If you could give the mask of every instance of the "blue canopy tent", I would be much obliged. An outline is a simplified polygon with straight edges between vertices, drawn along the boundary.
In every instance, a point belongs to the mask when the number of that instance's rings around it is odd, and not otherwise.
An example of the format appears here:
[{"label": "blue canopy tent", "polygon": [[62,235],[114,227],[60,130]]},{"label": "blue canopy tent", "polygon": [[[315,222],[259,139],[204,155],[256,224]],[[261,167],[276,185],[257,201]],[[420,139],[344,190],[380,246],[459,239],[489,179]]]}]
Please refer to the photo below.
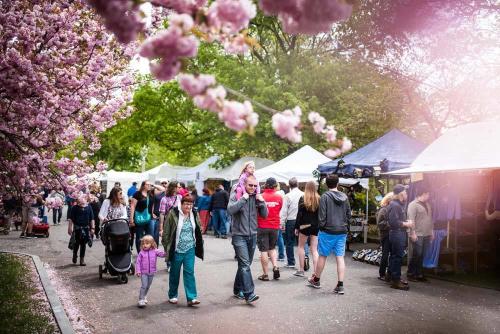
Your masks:
[{"label": "blue canopy tent", "polygon": [[393,129],[379,138],[350,154],[340,159],[335,160],[319,165],[318,169],[321,174],[329,174],[333,173],[345,177],[370,177],[374,175],[374,167],[380,167],[382,172],[388,172],[399,169],[409,167],[418,155],[425,149],[426,145],[396,129]]}]

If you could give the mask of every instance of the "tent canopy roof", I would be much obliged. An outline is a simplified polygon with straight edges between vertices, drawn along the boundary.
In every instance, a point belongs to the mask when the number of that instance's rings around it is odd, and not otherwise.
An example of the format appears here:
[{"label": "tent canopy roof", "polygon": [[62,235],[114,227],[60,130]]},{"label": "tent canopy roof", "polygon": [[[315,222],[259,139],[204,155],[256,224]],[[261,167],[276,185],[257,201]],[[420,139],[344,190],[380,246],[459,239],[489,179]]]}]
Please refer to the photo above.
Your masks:
[{"label": "tent canopy roof", "polygon": [[[387,160],[387,166],[388,170],[393,170],[407,167],[411,164],[418,154],[424,150],[425,144],[403,133],[399,130],[393,129],[379,138],[348,155],[342,158],[344,165],[343,169],[337,171],[338,174],[353,175],[355,168],[371,168],[376,166],[380,166],[380,162],[385,159]],[[328,174],[336,171],[338,163],[341,159],[338,159],[319,165],[318,168],[321,173]]]},{"label": "tent canopy roof", "polygon": [[330,161],[330,159],[306,144],[301,148],[283,159],[269,166],[256,170],[255,174],[259,182],[263,182],[270,177],[274,177],[279,182],[287,182],[291,177],[296,177],[299,182],[304,182],[314,180],[312,172],[317,168],[318,164],[321,164]]},{"label": "tent canopy roof", "polygon": [[245,163],[249,161],[254,161],[257,169],[265,167],[272,164],[274,161],[267,159],[255,157],[243,157],[233,162],[231,165],[219,170],[210,168],[205,172],[203,173],[202,178],[203,180],[210,179],[221,179],[229,181],[239,179],[241,171]]},{"label": "tent canopy roof", "polygon": [[179,181],[191,181],[200,180],[204,179],[202,177],[203,173],[210,169],[209,165],[210,165],[216,162],[219,158],[218,156],[212,156],[207,159],[198,165],[196,166],[177,173],[177,177]]},{"label": "tent canopy roof", "polygon": [[464,125],[451,129],[446,132],[427,147],[414,161],[409,168],[394,171],[387,174],[406,174],[424,172],[463,171],[471,170],[500,169],[500,122],[486,122],[472,123]]}]

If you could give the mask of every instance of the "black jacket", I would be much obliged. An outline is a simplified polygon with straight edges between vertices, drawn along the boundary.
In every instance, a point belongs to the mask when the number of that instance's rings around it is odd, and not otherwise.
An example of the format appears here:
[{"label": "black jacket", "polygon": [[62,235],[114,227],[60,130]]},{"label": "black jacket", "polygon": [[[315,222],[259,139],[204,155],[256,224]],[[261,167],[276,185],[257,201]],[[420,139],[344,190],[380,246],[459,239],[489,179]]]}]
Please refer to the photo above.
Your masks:
[{"label": "black jacket", "polygon": [[319,212],[319,230],[329,234],[346,234],[348,231],[348,226],[351,216],[351,211],[349,202],[347,196],[342,192],[329,190],[322,195],[320,199]]},{"label": "black jacket", "polygon": [[227,191],[220,189],[216,189],[216,192],[212,195],[211,202],[211,210],[218,209],[227,209],[228,204],[229,200],[229,195]]},{"label": "black jacket", "polygon": [[379,233],[381,239],[389,235],[390,226],[388,220],[388,206],[384,206],[386,207],[381,207],[377,213],[377,225],[379,229]]},{"label": "black jacket", "polygon": [[390,230],[397,230],[406,231],[406,228],[402,225],[405,220],[406,222],[406,215],[405,210],[404,203],[402,203],[398,200],[392,200],[388,207],[388,219],[390,227]]},{"label": "black jacket", "polygon": [[319,221],[318,214],[319,210],[319,206],[315,211],[309,211],[306,207],[304,203],[304,197],[302,196],[299,201],[298,204],[298,211],[296,220],[295,225],[295,229],[299,229],[300,231],[300,226],[303,225],[311,225],[312,230],[313,229],[318,229]]}]

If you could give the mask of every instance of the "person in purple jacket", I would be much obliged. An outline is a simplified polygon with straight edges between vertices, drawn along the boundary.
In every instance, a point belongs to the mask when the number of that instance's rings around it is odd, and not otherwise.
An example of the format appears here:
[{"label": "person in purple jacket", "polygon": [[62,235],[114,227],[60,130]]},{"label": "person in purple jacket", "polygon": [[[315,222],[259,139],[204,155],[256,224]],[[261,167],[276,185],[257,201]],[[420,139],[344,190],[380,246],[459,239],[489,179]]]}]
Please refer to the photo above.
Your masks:
[{"label": "person in purple jacket", "polygon": [[157,257],[165,257],[165,252],[157,249],[157,245],[152,235],[145,235],[141,240],[140,250],[141,250],[137,257],[136,264],[136,275],[141,278],[141,286],[139,296],[138,307],[142,308],[148,303],[147,298],[147,294],[149,290],[156,272],[156,263]]}]

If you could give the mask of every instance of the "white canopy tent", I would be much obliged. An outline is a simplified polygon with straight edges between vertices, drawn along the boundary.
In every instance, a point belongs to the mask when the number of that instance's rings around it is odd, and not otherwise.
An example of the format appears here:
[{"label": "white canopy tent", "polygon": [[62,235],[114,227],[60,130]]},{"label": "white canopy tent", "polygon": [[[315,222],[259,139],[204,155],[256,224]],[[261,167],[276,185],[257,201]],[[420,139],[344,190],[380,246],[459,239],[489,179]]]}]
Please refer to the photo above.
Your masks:
[{"label": "white canopy tent", "polygon": [[142,173],[108,170],[110,171],[104,171],[98,179],[100,181],[106,181],[106,194],[108,194],[116,182],[120,182],[122,190],[126,193],[129,187],[131,187],[133,182],[137,182],[139,183],[146,179],[145,175]]},{"label": "white canopy tent", "polygon": [[152,182],[156,182],[160,180],[165,178],[169,180],[178,179],[178,174],[183,171],[189,169],[189,167],[172,165],[166,162],[152,169],[145,172],[146,175],[148,175],[148,179]]},{"label": "white canopy tent", "polygon": [[500,168],[500,122],[482,122],[463,125],[449,130],[437,139],[418,155],[410,167],[391,172],[386,174],[393,174],[400,175],[404,174],[438,172],[481,170],[496,169]]},{"label": "white canopy tent", "polygon": [[219,170],[214,169],[210,167],[202,176],[202,180],[213,179],[221,179],[229,181],[238,180],[241,172],[245,163],[249,161],[255,161],[256,169],[260,169],[273,164],[274,161],[267,159],[255,157],[242,157],[231,164],[231,165]]},{"label": "white canopy tent", "polygon": [[204,186],[203,181],[204,179],[202,175],[210,169],[209,165],[213,164],[219,159],[218,156],[212,156],[200,164],[194,167],[181,171],[177,175],[178,181],[193,182],[198,192],[200,194]]},{"label": "white canopy tent", "polygon": [[[289,179],[293,177],[297,178],[298,182],[306,182],[315,179],[313,172],[317,167],[319,165],[331,161],[330,159],[308,145],[306,145],[283,159],[269,166],[256,170],[255,174],[259,182],[263,182],[270,177],[274,177],[279,182],[287,183]],[[340,184],[345,185],[351,185],[359,183],[365,188],[368,189],[368,179],[346,179],[340,178]]]}]

